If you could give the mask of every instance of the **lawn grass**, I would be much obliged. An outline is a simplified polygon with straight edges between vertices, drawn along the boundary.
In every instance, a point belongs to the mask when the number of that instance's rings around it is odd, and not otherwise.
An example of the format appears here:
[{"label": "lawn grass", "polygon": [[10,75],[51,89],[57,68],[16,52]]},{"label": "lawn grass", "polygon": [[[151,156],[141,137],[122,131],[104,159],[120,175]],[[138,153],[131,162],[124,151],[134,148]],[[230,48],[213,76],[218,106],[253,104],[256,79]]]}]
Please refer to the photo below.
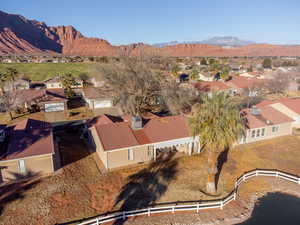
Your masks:
[{"label": "lawn grass", "polygon": [[33,81],[42,81],[49,78],[56,76],[57,74],[70,73],[76,76],[83,73],[90,75],[92,74],[92,70],[90,69],[91,65],[91,63],[0,63],[0,72],[4,72],[7,68],[13,68],[17,69],[20,74],[25,76]]}]

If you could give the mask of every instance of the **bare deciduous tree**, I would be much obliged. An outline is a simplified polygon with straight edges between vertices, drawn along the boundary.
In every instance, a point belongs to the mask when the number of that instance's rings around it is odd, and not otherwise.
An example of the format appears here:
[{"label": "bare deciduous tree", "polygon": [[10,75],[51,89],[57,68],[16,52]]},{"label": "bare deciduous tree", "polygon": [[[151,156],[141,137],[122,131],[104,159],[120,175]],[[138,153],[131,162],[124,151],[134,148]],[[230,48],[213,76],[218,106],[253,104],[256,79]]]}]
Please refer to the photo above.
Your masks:
[{"label": "bare deciduous tree", "polygon": [[265,84],[265,88],[268,92],[270,94],[283,94],[287,91],[288,85],[289,87],[290,77],[287,75],[289,74],[280,73],[276,73],[273,77],[272,79],[268,80]]},{"label": "bare deciduous tree", "polygon": [[163,109],[167,106],[167,109],[174,113],[178,113],[179,109],[185,109],[187,104],[184,100],[188,98],[187,90],[183,90],[179,85],[171,82],[168,76],[164,74],[163,70],[156,68],[154,68],[150,58],[144,55],[138,56],[121,56],[119,62],[108,65],[96,66],[97,73],[100,75],[107,85],[111,87],[115,93],[115,104],[118,104],[124,112],[133,115],[139,115],[146,111],[159,111]]}]

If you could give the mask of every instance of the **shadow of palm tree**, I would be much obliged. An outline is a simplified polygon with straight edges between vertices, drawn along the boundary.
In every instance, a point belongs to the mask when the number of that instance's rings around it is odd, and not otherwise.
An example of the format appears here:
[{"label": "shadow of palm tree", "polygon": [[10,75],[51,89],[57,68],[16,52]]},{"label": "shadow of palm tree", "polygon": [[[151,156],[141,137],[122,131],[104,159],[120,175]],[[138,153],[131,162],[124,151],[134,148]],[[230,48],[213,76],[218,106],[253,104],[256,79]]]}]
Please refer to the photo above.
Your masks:
[{"label": "shadow of palm tree", "polygon": [[[177,169],[177,160],[173,157],[175,156],[175,152],[173,153],[162,153],[158,156],[157,160],[153,162],[146,168],[142,170],[137,173],[132,175],[128,178],[128,182],[122,187],[122,190],[115,200],[115,206],[120,205],[120,210],[123,211],[133,210],[147,207],[155,203],[167,190],[168,186],[172,180],[176,177]],[[117,221],[113,224],[118,225],[123,224],[127,219]]]},{"label": "shadow of palm tree", "polygon": [[219,154],[217,161],[217,173],[215,175],[215,184],[217,188],[218,186],[218,184],[220,176],[223,166],[227,161],[228,160],[228,156],[229,148],[227,147],[226,149]]},{"label": "shadow of palm tree", "polygon": [[27,171],[27,172],[23,174],[11,172],[10,173],[12,176],[7,183],[0,186],[0,215],[2,214],[4,209],[6,205],[18,199],[22,199],[25,197],[26,193],[29,189],[31,189],[37,185],[40,181],[41,180],[37,178],[40,176],[40,173],[36,173],[31,171]]}]

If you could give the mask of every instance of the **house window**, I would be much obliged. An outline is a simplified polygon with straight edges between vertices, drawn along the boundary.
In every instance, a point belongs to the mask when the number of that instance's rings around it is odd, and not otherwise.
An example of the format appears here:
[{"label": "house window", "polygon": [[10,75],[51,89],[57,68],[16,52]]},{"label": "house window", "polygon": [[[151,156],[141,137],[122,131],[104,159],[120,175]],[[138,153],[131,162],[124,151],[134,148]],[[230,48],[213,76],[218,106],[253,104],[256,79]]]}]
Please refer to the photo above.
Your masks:
[{"label": "house window", "polygon": [[20,160],[18,161],[19,169],[20,173],[25,173],[26,171],[25,165],[25,161],[24,160]]},{"label": "house window", "polygon": [[261,136],[265,136],[265,128],[262,128]]},{"label": "house window", "polygon": [[260,129],[257,129],[256,132],[256,137],[260,137]]},{"label": "house window", "polygon": [[128,149],[128,160],[133,160],[134,159],[133,150],[134,149]]},{"label": "house window", "polygon": [[279,126],[273,126],[272,129],[273,134],[274,132],[278,132],[279,128]]},{"label": "house window", "polygon": [[251,137],[254,138],[255,138],[255,130],[252,130],[252,132]]}]

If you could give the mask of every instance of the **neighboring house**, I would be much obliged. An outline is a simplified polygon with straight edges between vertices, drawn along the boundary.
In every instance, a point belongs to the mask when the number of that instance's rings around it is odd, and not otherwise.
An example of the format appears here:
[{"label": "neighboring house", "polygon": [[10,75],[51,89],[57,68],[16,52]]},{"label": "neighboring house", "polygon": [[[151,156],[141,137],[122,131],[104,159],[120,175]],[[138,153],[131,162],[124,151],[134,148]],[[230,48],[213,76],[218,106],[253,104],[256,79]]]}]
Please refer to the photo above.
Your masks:
[{"label": "neighboring house", "polygon": [[214,81],[214,76],[212,76],[209,74],[207,74],[199,73],[198,78],[200,80],[211,82]]},{"label": "neighboring house", "polygon": [[300,98],[280,98],[282,99],[271,101],[265,100],[258,104],[259,107],[265,106],[269,106],[277,110],[293,119],[294,121],[292,124],[293,127],[300,128]]},{"label": "neighboring house", "polygon": [[63,89],[53,89],[49,90],[43,89],[32,89],[28,90],[22,90],[18,92],[18,101],[21,103],[18,105],[21,105],[28,109],[34,107],[35,107],[46,112],[54,112],[63,111],[68,108],[67,107],[67,101],[68,101],[66,97]]},{"label": "neighboring house", "polygon": [[226,93],[231,94],[231,87],[229,86],[224,82],[217,81],[214,81],[210,82],[199,82],[195,84],[194,85],[195,88],[200,91],[205,92],[222,92]]},{"label": "neighboring house", "polygon": [[[238,76],[234,76],[228,81],[226,81],[226,85],[230,86],[234,94],[242,94],[245,89],[249,89],[249,96],[255,96],[257,95],[257,91],[256,89],[262,85],[267,80],[263,79],[261,79],[246,77]],[[250,90],[253,89],[253,91]]]},{"label": "neighboring house", "polygon": [[88,136],[96,151],[106,168],[111,169],[124,166],[156,160],[157,156],[162,152],[178,151],[190,154],[200,152],[200,146],[198,137],[194,137],[191,133],[189,129],[187,118],[184,115],[163,117],[152,116],[145,118],[137,117],[133,117],[129,120],[103,115],[102,115],[89,122]]},{"label": "neighboring house", "polygon": [[105,108],[109,108],[113,107],[113,94],[112,90],[106,87],[97,88],[93,87],[88,87],[83,89],[82,94],[84,99],[87,104],[87,106],[91,109]]},{"label": "neighboring house", "polygon": [[294,121],[293,119],[270,106],[266,106],[260,107],[256,106],[249,109],[243,109],[242,113],[245,119],[247,129],[246,130],[244,138],[240,142],[240,144],[253,142],[283,136],[292,134],[292,124]]},{"label": "neighboring house", "polygon": [[29,119],[25,119],[13,126],[7,128],[7,148],[2,149],[0,157],[0,182],[5,182],[20,178],[30,174],[33,175],[37,175],[48,174],[53,172],[60,167],[60,161],[56,141],[55,143],[51,124],[43,121]]},{"label": "neighboring house", "polygon": [[[63,85],[61,81],[61,77],[59,76],[55,76],[57,77],[54,77],[44,81],[45,84],[47,89],[52,89],[63,88]],[[83,81],[81,79],[77,79],[76,77],[75,82],[75,84],[70,87],[72,88],[83,88]]]},{"label": "neighboring house", "polygon": [[54,77],[44,81],[45,84],[47,89],[52,89],[63,88],[63,86],[61,82],[61,78],[59,76],[55,76],[57,77]]}]

